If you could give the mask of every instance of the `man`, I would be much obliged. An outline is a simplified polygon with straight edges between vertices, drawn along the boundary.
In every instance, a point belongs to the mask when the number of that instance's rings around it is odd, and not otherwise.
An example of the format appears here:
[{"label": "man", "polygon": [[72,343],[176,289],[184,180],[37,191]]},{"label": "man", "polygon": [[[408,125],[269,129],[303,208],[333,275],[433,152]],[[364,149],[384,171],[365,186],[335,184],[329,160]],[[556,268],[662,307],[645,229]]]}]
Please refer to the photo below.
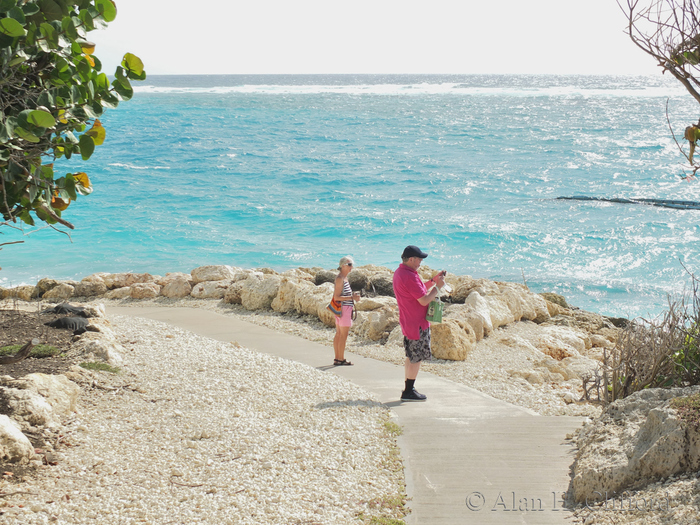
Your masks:
[{"label": "man", "polygon": [[415,390],[414,385],[422,360],[431,360],[430,337],[430,323],[426,319],[427,310],[431,301],[437,297],[439,291],[445,284],[444,280],[445,272],[440,272],[429,281],[423,282],[417,271],[423,261],[428,255],[416,246],[410,245],[405,248],[401,257],[403,262],[394,273],[393,282],[393,287],[399,310],[400,324],[404,337],[404,346],[406,355],[405,366],[405,389],[401,395],[401,401],[425,401],[428,397]]}]

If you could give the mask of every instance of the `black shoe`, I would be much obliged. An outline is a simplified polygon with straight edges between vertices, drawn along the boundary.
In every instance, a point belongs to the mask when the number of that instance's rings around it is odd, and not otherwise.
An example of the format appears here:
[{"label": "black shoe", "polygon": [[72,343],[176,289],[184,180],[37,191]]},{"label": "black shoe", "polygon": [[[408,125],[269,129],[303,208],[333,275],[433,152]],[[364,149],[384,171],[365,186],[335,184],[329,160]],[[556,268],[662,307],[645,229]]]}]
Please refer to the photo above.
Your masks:
[{"label": "black shoe", "polygon": [[414,388],[411,392],[404,391],[401,395],[401,401],[427,401],[427,396],[418,392]]}]

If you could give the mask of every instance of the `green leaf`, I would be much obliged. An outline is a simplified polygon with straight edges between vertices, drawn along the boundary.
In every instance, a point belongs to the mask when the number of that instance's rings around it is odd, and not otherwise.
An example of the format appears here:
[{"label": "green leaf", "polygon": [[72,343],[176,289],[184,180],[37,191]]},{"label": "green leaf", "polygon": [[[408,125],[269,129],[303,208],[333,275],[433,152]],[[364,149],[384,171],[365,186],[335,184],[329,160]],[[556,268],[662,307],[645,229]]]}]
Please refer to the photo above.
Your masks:
[{"label": "green leaf", "polygon": [[29,123],[35,126],[42,128],[50,128],[55,126],[56,122],[53,116],[49,112],[42,110],[33,110],[29,115],[27,119]]},{"label": "green leaf", "polygon": [[77,199],[76,186],[75,180],[72,174],[67,174],[65,178],[64,187],[70,199],[75,200]]},{"label": "green leaf", "polygon": [[108,76],[104,73],[100,73],[95,80],[96,89],[101,92],[101,91],[105,91],[109,90],[110,85]]},{"label": "green leaf", "polygon": [[117,14],[116,5],[110,0],[95,0],[95,6],[98,11],[102,17],[106,22],[111,22],[115,19]]},{"label": "green leaf", "polygon": [[[35,3],[25,3],[22,7],[23,13],[24,11],[25,16],[31,16],[39,12],[40,11],[40,7]],[[0,12],[2,9],[1,3],[0,2]]]},{"label": "green leaf", "polygon": [[18,126],[19,127],[15,127],[14,132],[15,135],[22,139],[32,143],[36,143],[41,142],[39,138],[29,131],[23,128]]},{"label": "green leaf", "polygon": [[119,103],[119,98],[108,91],[107,93],[103,94],[100,101],[103,108],[113,109],[118,107]]},{"label": "green leaf", "polygon": [[29,210],[25,209],[18,215],[21,220],[25,223],[32,226],[35,224],[34,221],[29,212]]},{"label": "green leaf", "polygon": [[[55,104],[55,100],[52,93],[49,91],[43,91],[39,96],[37,101],[40,106],[50,107]],[[50,127],[49,125],[44,127]]]},{"label": "green leaf", "polygon": [[64,17],[61,22],[62,31],[72,40],[78,39],[80,36],[76,28],[75,23],[73,18],[69,17]]},{"label": "green leaf", "polygon": [[131,78],[135,78],[131,76],[132,72],[135,76],[139,77],[144,74],[144,65],[140,58],[136,56],[131,53],[126,53],[123,58],[121,65],[130,73],[129,76]]},{"label": "green leaf", "polygon": [[82,95],[80,90],[78,86],[76,85],[71,85],[70,89],[70,93],[71,101],[73,104],[77,104],[81,103],[82,99]]},{"label": "green leaf", "polygon": [[0,33],[12,37],[21,37],[26,35],[26,31],[22,25],[16,20],[12,18],[4,18],[0,20]]},{"label": "green leaf", "polygon": [[17,2],[17,0],[0,0],[0,12],[6,12],[10,10],[12,8],[16,6]]},{"label": "green leaf", "polygon": [[47,181],[53,181],[54,172],[52,164],[44,164],[39,168],[38,173],[41,178]]},{"label": "green leaf", "polygon": [[20,54],[18,52],[18,55],[13,58],[7,63],[8,67],[13,67],[22,63],[26,61],[28,57],[24,53]]},{"label": "green leaf", "polygon": [[130,100],[133,95],[133,88],[126,88],[119,82],[115,80],[113,83],[113,86],[115,90],[123,100]]},{"label": "green leaf", "polygon": [[14,7],[7,12],[8,16],[18,21],[19,23],[23,25],[26,23],[26,19],[24,11],[20,8],[18,7]]},{"label": "green leaf", "polygon": [[40,193],[40,188],[36,185],[33,184],[28,187],[29,199],[30,203],[34,203],[37,197]]},{"label": "green leaf", "polygon": [[79,18],[85,27],[86,31],[91,31],[95,29],[94,21],[92,16],[87,9],[84,9],[79,12]]},{"label": "green leaf", "polygon": [[41,7],[41,10],[47,20],[61,20],[63,16],[63,12],[61,8],[57,3],[52,0],[43,0]]},{"label": "green leaf", "polygon": [[55,28],[50,24],[45,22],[41,24],[40,29],[42,35],[52,50],[58,48],[58,34]]},{"label": "green leaf", "polygon": [[93,153],[95,148],[95,144],[92,138],[86,134],[81,135],[79,140],[81,156],[83,160],[88,160]]}]

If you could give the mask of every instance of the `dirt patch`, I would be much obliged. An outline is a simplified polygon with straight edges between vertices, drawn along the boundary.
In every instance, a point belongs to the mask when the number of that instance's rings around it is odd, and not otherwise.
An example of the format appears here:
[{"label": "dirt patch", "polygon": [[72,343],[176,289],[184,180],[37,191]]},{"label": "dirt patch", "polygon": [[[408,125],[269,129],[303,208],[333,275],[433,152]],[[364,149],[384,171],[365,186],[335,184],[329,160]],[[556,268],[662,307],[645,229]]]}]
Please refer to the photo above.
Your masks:
[{"label": "dirt patch", "polygon": [[[0,309],[0,348],[11,345],[23,345],[35,338],[42,344],[57,348],[60,352],[58,356],[39,358],[29,357],[17,363],[0,366],[0,375],[8,375],[16,379],[31,373],[60,374],[70,369],[76,362],[75,358],[67,357],[74,335],[70,330],[52,328],[44,324],[64,316],[55,314],[44,314],[16,309]],[[0,462],[0,479],[17,485],[36,476],[38,468],[32,465],[22,465]],[[24,431],[43,461],[48,464],[51,453],[55,448],[52,443],[47,442],[47,437],[39,428],[34,431]],[[0,414],[9,415],[10,410],[6,400],[0,395]],[[58,440],[60,435],[53,439]]]},{"label": "dirt patch", "polygon": [[54,347],[60,350],[60,354],[54,357],[36,358],[30,357],[17,363],[5,365],[0,365],[0,375],[9,375],[16,379],[31,373],[59,374],[68,370],[75,362],[65,356],[70,348],[73,338],[73,333],[69,330],[53,328],[44,324],[64,316],[53,314],[42,314],[38,312],[31,312],[15,309],[0,309],[0,348],[11,345],[23,345],[35,338],[39,339],[40,343]]}]

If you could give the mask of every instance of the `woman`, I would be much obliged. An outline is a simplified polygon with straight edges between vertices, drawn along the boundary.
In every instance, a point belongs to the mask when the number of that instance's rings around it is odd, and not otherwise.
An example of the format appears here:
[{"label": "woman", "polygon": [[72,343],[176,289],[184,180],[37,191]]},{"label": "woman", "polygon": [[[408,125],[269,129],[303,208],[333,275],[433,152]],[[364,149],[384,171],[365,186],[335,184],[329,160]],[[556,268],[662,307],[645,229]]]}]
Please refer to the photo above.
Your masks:
[{"label": "woman", "polygon": [[352,292],[347,276],[353,269],[354,261],[351,256],[346,256],[340,259],[339,269],[339,273],[335,280],[334,299],[342,305],[342,316],[336,316],[336,333],[334,339],[334,354],[335,352],[334,366],[349,366],[354,364],[344,358],[345,349],[350,327],[352,326],[352,315],[354,307],[354,301],[360,301],[360,296],[359,292]]}]

